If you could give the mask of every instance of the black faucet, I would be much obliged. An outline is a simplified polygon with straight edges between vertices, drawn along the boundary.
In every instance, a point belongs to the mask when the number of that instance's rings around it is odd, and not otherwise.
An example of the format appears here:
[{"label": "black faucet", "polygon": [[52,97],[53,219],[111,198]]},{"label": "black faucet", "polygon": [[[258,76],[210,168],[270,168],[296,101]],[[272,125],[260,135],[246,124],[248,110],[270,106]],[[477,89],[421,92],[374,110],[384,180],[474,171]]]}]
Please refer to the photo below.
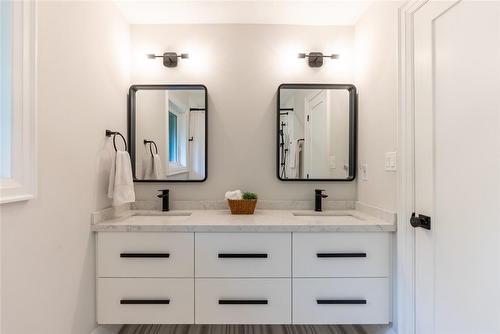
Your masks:
[{"label": "black faucet", "polygon": [[162,198],[162,211],[169,211],[169,189],[165,189],[161,190],[158,190],[162,192],[161,194],[157,195],[160,198]]},{"label": "black faucet", "polygon": [[325,198],[329,196],[322,193],[326,190],[315,189],[315,211],[322,211],[322,198]]}]

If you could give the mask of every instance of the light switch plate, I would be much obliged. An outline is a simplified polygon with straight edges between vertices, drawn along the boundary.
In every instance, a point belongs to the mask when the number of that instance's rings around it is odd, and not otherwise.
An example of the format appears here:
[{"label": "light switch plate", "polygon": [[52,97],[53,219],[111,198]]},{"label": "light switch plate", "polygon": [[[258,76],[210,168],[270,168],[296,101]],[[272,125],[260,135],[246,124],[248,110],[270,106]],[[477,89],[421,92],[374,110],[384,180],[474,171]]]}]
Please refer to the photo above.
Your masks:
[{"label": "light switch plate", "polygon": [[395,152],[386,152],[385,155],[384,166],[384,170],[387,171],[396,171],[397,169],[397,153]]}]

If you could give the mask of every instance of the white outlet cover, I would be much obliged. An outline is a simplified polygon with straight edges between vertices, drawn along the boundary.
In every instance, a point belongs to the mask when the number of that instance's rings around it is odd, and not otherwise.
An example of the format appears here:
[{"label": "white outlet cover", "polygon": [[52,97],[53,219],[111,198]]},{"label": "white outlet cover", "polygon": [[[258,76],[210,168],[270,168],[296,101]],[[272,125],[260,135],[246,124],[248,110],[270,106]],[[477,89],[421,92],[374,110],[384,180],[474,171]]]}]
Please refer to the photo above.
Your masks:
[{"label": "white outlet cover", "polygon": [[337,156],[333,155],[329,157],[329,165],[330,169],[335,169],[336,167],[336,157]]},{"label": "white outlet cover", "polygon": [[366,181],[367,179],[368,181],[368,166],[365,162],[365,164],[360,165],[361,179]]}]

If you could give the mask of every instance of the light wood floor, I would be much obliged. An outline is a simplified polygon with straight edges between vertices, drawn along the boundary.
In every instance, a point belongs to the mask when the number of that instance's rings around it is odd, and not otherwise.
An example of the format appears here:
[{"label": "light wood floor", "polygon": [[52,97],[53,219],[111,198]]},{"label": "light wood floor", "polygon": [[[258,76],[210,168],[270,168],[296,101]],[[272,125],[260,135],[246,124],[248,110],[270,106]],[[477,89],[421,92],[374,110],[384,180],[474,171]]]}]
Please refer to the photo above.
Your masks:
[{"label": "light wood floor", "polygon": [[284,325],[126,325],[120,332],[120,334],[375,334],[384,333],[387,326],[369,325],[371,326],[349,325],[337,325],[333,326],[327,325]]}]

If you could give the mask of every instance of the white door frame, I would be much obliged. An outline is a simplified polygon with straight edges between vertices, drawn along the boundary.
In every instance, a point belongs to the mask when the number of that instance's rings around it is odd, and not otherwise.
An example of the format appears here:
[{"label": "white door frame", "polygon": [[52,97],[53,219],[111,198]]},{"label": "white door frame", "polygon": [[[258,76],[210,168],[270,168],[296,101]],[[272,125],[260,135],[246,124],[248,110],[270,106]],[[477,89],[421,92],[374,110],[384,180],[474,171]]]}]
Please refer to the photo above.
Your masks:
[{"label": "white door frame", "polygon": [[[398,79],[399,111],[398,130],[399,154],[398,199],[397,215],[398,219],[397,238],[397,278],[396,291],[397,315],[395,324],[397,333],[414,334],[416,330],[415,305],[415,287],[416,283],[415,258],[416,254],[415,231],[409,224],[410,216],[414,209],[415,200],[414,187],[415,168],[414,161],[415,148],[414,137],[414,32],[413,18],[416,12],[423,6],[431,0],[409,0],[399,8],[399,72]],[[455,4],[461,0],[451,0],[450,2]]]}]

